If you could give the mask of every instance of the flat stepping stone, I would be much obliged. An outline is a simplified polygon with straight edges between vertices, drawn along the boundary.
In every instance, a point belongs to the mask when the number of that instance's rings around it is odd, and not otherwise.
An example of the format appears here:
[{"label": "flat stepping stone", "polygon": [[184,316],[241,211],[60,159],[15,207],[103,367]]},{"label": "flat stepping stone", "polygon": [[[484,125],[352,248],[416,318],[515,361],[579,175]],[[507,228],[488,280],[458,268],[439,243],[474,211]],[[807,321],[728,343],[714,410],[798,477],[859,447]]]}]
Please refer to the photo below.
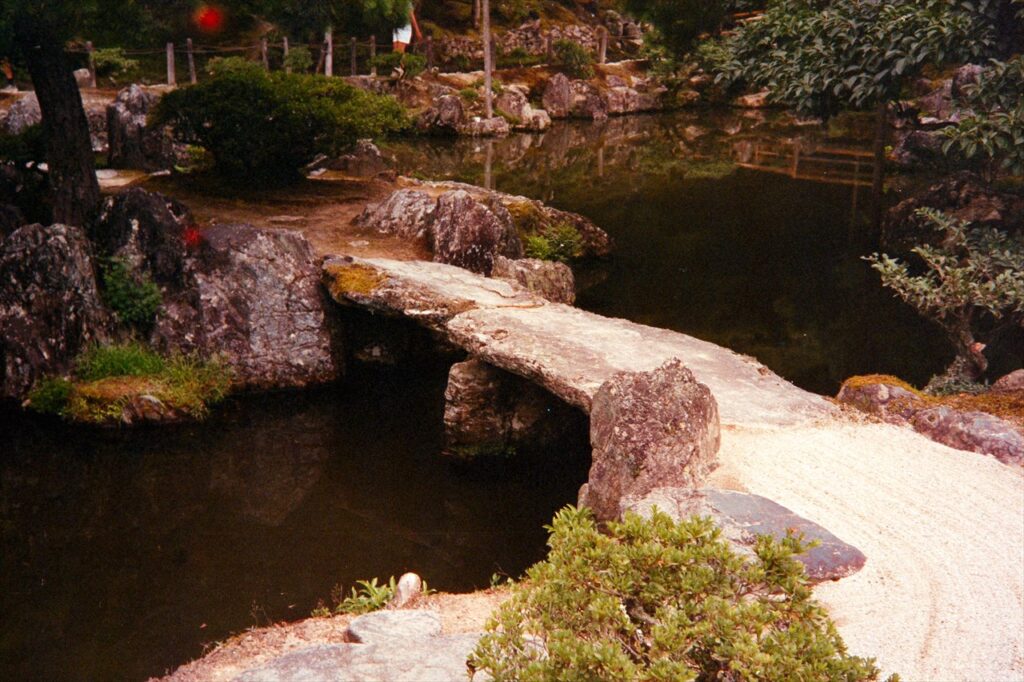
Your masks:
[{"label": "flat stepping stone", "polygon": [[751,554],[757,535],[770,535],[778,539],[784,538],[788,530],[803,534],[805,541],[817,540],[820,544],[796,558],[804,565],[809,582],[815,583],[844,578],[860,570],[866,562],[866,556],[857,548],[843,541],[821,526],[798,515],[787,508],[767,498],[755,494],[708,488],[695,491],[676,487],[655,488],[640,500],[626,500],[624,507],[643,515],[647,515],[654,506],[678,520],[694,514],[710,517],[723,530],[723,536],[741,552]]},{"label": "flat stepping stone", "polygon": [[346,640],[356,643],[377,643],[397,639],[404,640],[440,636],[442,629],[441,619],[436,612],[424,610],[383,610],[363,615],[353,620],[346,631]]}]

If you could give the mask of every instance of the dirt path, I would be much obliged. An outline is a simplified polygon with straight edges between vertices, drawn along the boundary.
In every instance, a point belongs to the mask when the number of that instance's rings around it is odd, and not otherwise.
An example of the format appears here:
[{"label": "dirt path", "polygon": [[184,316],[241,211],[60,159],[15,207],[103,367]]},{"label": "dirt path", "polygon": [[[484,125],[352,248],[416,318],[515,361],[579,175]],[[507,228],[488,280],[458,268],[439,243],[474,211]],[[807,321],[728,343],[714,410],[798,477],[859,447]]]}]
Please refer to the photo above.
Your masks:
[{"label": "dirt path", "polygon": [[848,579],[819,586],[815,594],[827,605],[852,653],[876,657],[885,672],[898,672],[905,681],[1024,680],[1024,478],[1020,472],[985,456],[946,448],[908,430],[888,425],[831,421],[824,425],[772,430],[728,429],[723,432],[720,468],[709,483],[743,489],[767,497],[820,524],[867,554],[866,568]]}]

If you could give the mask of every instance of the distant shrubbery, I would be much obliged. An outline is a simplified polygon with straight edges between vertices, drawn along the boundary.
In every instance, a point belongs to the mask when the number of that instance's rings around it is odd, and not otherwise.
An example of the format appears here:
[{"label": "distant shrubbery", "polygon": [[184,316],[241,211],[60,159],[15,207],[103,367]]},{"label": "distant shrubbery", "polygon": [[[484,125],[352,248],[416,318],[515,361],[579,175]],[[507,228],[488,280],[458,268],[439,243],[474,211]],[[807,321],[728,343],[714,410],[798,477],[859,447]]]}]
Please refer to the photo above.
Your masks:
[{"label": "distant shrubbery", "polygon": [[514,586],[511,599],[500,607],[470,659],[471,668],[491,674],[496,681],[537,682],[557,680],[685,681],[690,680],[875,680],[879,672],[872,660],[851,656],[824,609],[813,600],[801,565],[794,557],[807,547],[796,538],[758,538],[753,561],[738,556],[709,519],[695,518],[678,523],[658,512],[649,520],[630,514],[623,523],[609,523],[606,534],[599,531],[590,512],[569,507],[556,514],[551,529],[549,557],[529,569],[525,581]]},{"label": "distant shrubbery", "polygon": [[162,98],[154,115],[155,121],[172,123],[176,134],[184,141],[202,145],[213,157],[216,171],[233,180],[264,185],[289,181],[299,177],[299,169],[319,153],[336,154],[359,139],[377,137],[405,129],[408,123],[404,110],[393,98],[376,95],[354,88],[342,80],[304,74],[268,73],[260,65],[237,58],[211,61],[212,78],[202,83],[170,92]]},{"label": "distant shrubbery", "polygon": [[137,328],[146,328],[152,324],[162,300],[160,289],[145,273],[134,275],[127,263],[121,259],[110,259],[101,263],[100,267],[104,301],[115,313],[121,322]]},{"label": "distant shrubbery", "polygon": [[424,57],[409,53],[390,52],[379,55],[372,60],[372,64],[378,68],[380,75],[389,75],[400,67],[403,71],[403,77],[410,78],[417,76],[425,70],[426,66],[426,61]]},{"label": "distant shrubbery", "polygon": [[559,40],[553,45],[556,58],[558,62],[567,74],[575,78],[588,79],[594,77],[593,57],[587,49],[578,43],[568,40]]}]

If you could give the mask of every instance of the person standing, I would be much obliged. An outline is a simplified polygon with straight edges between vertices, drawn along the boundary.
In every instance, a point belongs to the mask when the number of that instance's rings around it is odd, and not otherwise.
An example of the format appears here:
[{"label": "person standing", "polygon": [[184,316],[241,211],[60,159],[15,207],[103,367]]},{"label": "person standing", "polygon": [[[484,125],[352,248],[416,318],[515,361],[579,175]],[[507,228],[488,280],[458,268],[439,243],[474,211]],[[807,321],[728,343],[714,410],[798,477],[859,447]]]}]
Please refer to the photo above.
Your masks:
[{"label": "person standing", "polygon": [[414,33],[417,41],[422,40],[422,35],[415,14],[414,6],[410,6],[408,20],[404,26],[395,29],[393,33],[393,51],[400,53],[404,53],[411,42]]}]

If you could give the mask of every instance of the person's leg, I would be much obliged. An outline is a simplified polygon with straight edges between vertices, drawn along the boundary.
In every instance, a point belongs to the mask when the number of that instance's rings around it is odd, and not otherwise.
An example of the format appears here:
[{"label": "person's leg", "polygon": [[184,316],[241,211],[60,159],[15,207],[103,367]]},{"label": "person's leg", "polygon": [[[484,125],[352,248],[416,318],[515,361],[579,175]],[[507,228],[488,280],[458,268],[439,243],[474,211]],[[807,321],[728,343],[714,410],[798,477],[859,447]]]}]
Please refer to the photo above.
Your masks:
[{"label": "person's leg", "polygon": [[393,51],[400,53],[405,53],[406,51],[407,44],[403,42],[399,41],[393,41]]}]

